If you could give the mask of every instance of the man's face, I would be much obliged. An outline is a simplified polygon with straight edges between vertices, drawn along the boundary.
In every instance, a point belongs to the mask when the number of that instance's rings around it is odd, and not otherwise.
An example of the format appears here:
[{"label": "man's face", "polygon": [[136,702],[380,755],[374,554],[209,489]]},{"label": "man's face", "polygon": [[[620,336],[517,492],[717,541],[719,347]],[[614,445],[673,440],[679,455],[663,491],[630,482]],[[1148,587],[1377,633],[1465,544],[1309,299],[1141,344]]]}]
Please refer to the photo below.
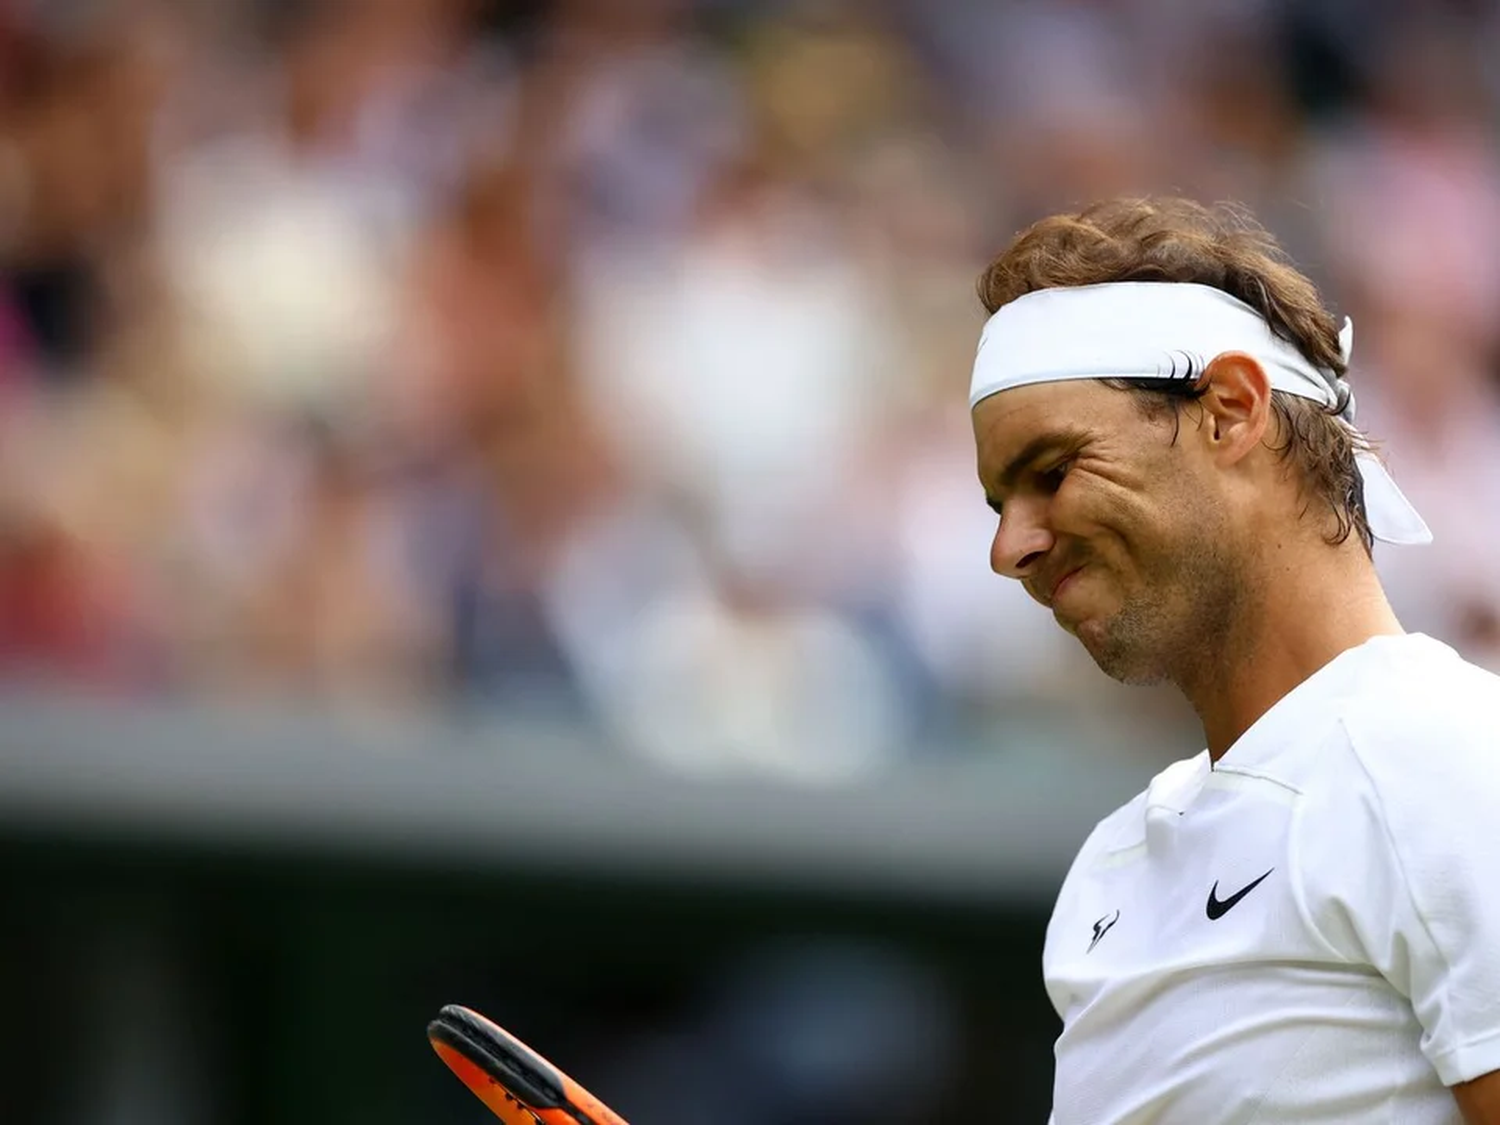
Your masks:
[{"label": "man's face", "polygon": [[1021,580],[1032,597],[1052,610],[1057,622],[1080,639],[1103,672],[1125,683],[1152,683],[1169,677],[1186,662],[1202,658],[1214,638],[1221,638],[1244,591],[1234,524],[1198,431],[1197,412],[1190,407],[1176,417],[1170,406],[1151,418],[1135,396],[1090,379],[1033,385],[1005,391],[981,401],[973,412],[980,479],[990,503],[1002,512],[990,555],[995,572]]}]

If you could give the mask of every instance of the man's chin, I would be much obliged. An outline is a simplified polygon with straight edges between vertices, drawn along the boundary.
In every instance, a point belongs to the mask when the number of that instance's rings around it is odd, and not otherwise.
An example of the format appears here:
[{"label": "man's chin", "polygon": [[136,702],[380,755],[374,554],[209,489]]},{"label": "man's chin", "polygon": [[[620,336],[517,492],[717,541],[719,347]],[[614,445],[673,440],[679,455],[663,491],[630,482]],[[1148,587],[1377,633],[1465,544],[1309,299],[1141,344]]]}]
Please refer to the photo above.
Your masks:
[{"label": "man's chin", "polygon": [[1076,636],[1090,656],[1103,673],[1120,683],[1135,686],[1151,686],[1162,682],[1166,677],[1160,661],[1152,658],[1143,645],[1130,643],[1113,624],[1113,619],[1090,618],[1070,626],[1064,623],[1064,628]]}]

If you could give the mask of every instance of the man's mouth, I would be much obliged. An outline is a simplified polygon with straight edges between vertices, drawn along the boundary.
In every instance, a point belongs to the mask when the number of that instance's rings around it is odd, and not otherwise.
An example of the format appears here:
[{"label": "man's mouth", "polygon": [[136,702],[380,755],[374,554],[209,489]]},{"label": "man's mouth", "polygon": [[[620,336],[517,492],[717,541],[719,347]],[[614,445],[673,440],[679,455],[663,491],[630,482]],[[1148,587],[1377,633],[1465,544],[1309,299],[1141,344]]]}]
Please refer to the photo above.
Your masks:
[{"label": "man's mouth", "polygon": [[1071,583],[1075,576],[1079,574],[1084,567],[1080,566],[1072,569],[1063,574],[1054,585],[1048,597],[1049,606],[1055,604],[1057,598]]}]

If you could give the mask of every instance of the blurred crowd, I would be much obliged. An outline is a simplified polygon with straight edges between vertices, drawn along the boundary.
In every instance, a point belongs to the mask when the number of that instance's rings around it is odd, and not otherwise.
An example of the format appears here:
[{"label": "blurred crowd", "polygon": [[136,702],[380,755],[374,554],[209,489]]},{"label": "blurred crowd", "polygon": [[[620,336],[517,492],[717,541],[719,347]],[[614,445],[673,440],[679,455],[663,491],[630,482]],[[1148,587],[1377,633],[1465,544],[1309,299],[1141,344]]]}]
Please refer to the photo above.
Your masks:
[{"label": "blurred crowd", "polygon": [[1500,668],[1500,70],[1500,11],[1491,3],[1324,0],[588,0],[0,0],[0,673],[14,681],[137,694],[379,708],[467,708],[581,717],[642,754],[689,769],[760,768],[813,779],[848,776],[1029,706],[1076,707],[1113,690],[1024,593],[986,568],[992,522],[974,476],[965,389],[981,313],[973,278],[1016,229],[1040,215],[1119,192],[1171,191],[1249,204],[1357,325],[1353,378],[1362,420],[1436,533],[1436,546],[1378,555],[1403,621]]}]

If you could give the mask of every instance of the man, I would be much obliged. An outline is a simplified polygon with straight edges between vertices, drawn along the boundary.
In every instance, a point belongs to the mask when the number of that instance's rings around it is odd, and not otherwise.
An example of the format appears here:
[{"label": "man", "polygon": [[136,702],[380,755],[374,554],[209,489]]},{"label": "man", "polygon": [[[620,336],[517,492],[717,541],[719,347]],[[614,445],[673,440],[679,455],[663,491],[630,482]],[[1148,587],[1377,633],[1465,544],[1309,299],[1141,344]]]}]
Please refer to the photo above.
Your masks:
[{"label": "man", "polygon": [[1171,681],[1201,716],[1208,749],[1161,772],[1142,795],[1100,822],[1071,866],[1048,929],[1043,972],[1064,1026],[1056,1047],[1055,1125],[1188,1125],[1317,1122],[1500,1125],[1500,682],[1434,639],[1404,633],[1382,591],[1371,557],[1371,538],[1412,545],[1431,536],[1352,424],[1354,400],[1345,381],[1350,340],[1263,229],[1234,213],[1177,200],[1118,201],[1044,220],[1026,231],[983,273],[979,292],[989,313],[970,389],[981,481],[999,520],[991,552],[994,570],[1019,580],[1111,677],[1134,683]]}]

